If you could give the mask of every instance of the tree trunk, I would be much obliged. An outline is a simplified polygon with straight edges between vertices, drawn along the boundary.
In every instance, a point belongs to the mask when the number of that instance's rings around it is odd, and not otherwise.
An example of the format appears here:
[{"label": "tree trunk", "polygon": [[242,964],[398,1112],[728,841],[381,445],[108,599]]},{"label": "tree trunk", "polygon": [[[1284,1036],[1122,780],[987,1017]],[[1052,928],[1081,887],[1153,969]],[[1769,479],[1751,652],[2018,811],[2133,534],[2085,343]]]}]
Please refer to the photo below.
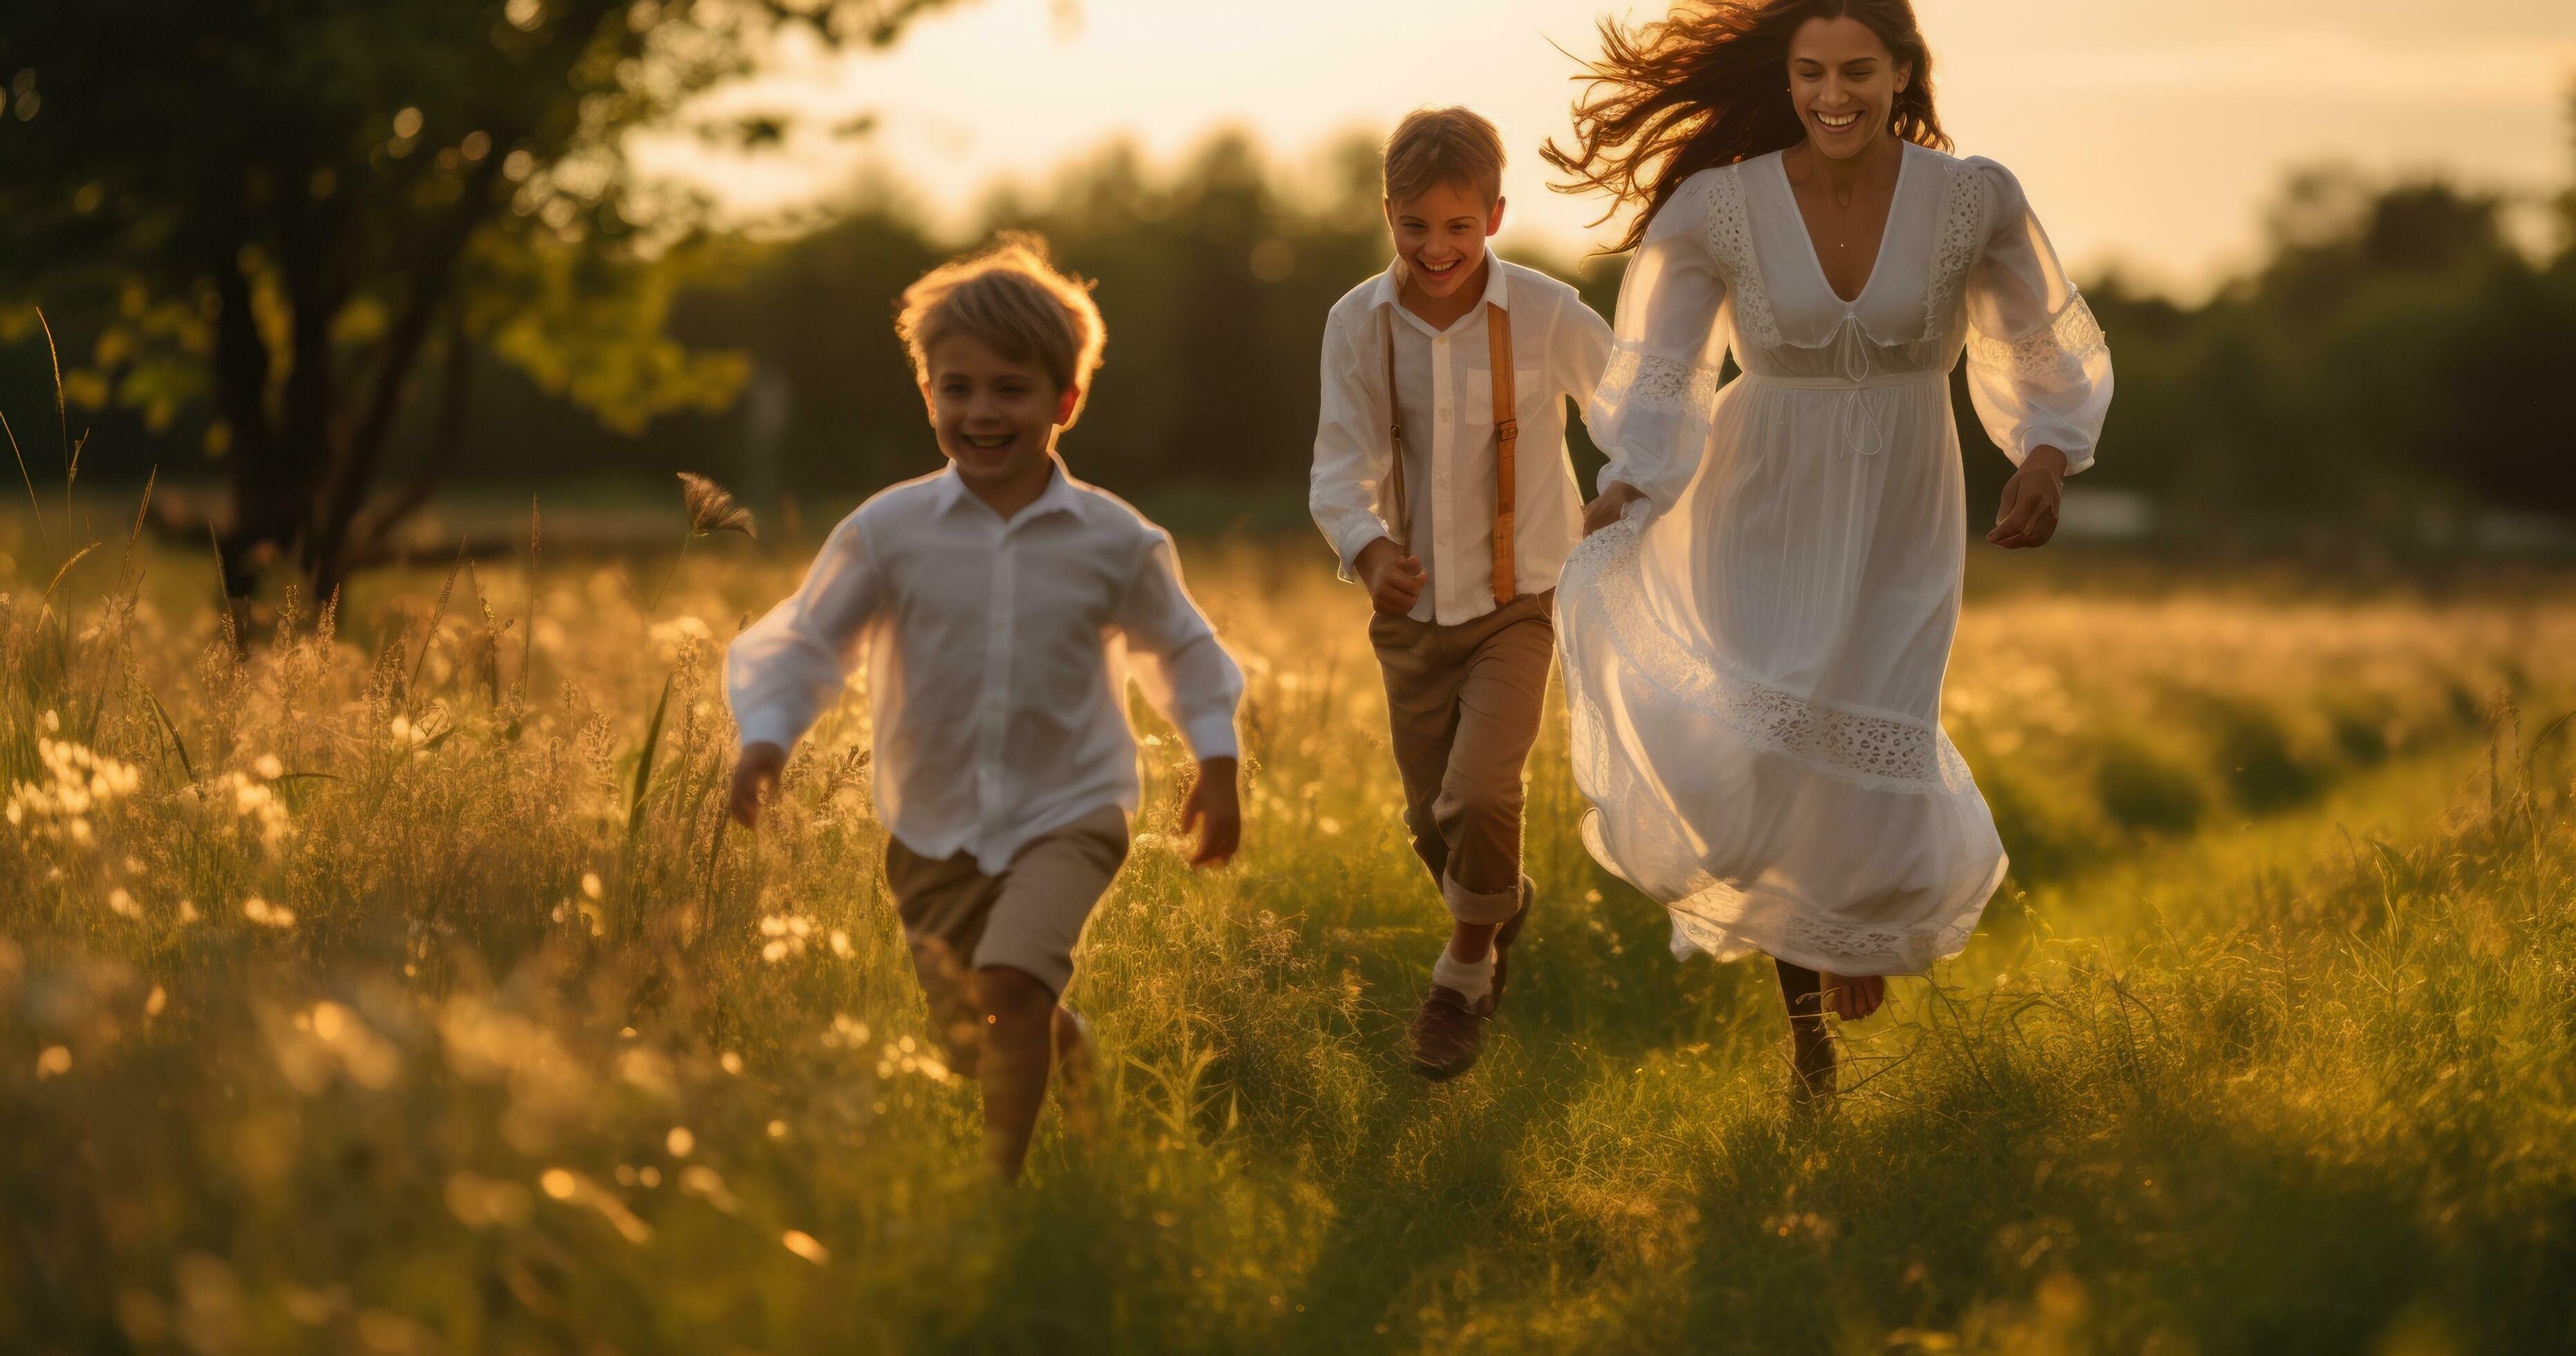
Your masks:
[{"label": "tree trunk", "polygon": [[493,209],[503,156],[489,155],[473,171],[450,217],[423,244],[401,312],[386,338],[366,402],[319,483],[304,557],[315,598],[328,597],[347,574],[351,528],[373,482],[396,416],[407,394],[411,373],[439,311],[448,304],[458,262],[473,232]]},{"label": "tree trunk", "polygon": [[252,288],[236,253],[228,253],[214,268],[220,307],[216,332],[215,370],[218,401],[231,434],[226,459],[230,472],[233,513],[229,532],[217,539],[222,559],[223,588],[228,599],[248,596],[256,582],[263,547],[283,548],[303,518],[303,484],[280,464],[266,401],[273,360],[253,313]]}]

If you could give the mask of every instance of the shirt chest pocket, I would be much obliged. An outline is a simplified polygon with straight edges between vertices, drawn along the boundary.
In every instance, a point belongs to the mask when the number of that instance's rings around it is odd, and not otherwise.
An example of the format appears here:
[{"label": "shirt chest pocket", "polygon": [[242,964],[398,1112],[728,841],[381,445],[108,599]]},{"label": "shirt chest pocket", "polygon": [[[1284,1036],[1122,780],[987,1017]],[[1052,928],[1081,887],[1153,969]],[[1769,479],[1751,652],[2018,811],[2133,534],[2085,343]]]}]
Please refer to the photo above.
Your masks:
[{"label": "shirt chest pocket", "polygon": [[[1489,428],[1495,423],[1492,373],[1485,370],[1470,370],[1464,373],[1458,408],[1460,424],[1472,427]],[[1514,371],[1512,393],[1516,407],[1515,418],[1526,424],[1536,410],[1543,406],[1545,398],[1543,389],[1544,373],[1541,368],[1521,368]]]}]

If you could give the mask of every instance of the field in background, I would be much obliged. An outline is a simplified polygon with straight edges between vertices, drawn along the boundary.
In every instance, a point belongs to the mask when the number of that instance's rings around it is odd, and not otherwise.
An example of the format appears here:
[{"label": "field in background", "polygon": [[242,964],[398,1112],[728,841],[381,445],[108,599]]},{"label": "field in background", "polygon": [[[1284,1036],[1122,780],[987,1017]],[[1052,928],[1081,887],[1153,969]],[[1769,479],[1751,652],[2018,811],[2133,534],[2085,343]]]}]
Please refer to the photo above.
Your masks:
[{"label": "field in background", "polygon": [[1185,549],[1192,585],[1248,669],[1246,854],[1222,874],[1188,873],[1172,836],[1183,751],[1153,736],[1137,852],[1093,922],[1074,999],[1094,1017],[1111,1075],[1106,1133],[1076,1145],[1048,1114],[1025,1190],[995,1190],[975,1166],[975,1093],[932,1058],[881,880],[863,711],[847,701],[797,754],[781,809],[754,840],[719,819],[732,733],[716,678],[721,644],[802,568],[722,537],[658,559],[515,557],[367,577],[335,615],[283,599],[239,653],[223,638],[202,556],[106,544],[49,591],[56,555],[20,531],[0,591],[0,1194],[0,1345],[22,1350],[725,1351],[959,1348],[2027,1351],[2516,1351],[2576,1342],[2576,838],[2561,713],[2576,706],[2576,593],[2563,582],[2442,599],[2155,587],[2136,567],[1982,588],[1963,626],[1945,717],[1993,804],[2016,871],[1966,954],[1845,1035],[1858,1056],[1834,1115],[1792,1118],[1775,992],[1756,967],[1673,962],[1659,913],[1582,854],[1558,717],[1533,760],[1529,860],[1543,899],[1483,1067],[1438,1089],[1405,1070],[1399,1040],[1444,921],[1404,842],[1357,593],[1332,584],[1311,546]]}]

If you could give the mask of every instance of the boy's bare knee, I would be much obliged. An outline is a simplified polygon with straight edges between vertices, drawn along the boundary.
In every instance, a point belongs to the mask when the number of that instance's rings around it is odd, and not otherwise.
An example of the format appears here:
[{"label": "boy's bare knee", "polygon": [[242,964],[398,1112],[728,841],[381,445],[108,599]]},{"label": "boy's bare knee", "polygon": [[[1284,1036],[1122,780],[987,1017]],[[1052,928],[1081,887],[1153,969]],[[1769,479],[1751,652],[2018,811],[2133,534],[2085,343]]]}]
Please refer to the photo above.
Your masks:
[{"label": "boy's bare knee", "polygon": [[991,966],[975,971],[976,1002],[991,1027],[1009,1030],[1043,1029],[1051,1022],[1057,995],[1041,981],[1015,968]]}]

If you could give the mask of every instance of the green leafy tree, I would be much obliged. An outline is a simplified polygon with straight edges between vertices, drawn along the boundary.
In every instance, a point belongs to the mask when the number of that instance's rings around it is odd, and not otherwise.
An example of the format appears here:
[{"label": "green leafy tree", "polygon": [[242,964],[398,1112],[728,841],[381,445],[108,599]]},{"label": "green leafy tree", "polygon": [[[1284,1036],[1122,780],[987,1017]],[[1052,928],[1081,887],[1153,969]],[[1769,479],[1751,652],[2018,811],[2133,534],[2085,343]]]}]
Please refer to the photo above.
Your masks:
[{"label": "green leafy tree", "polygon": [[[702,203],[631,176],[622,149],[636,128],[671,127],[753,148],[780,138],[786,115],[692,122],[692,97],[745,71],[781,30],[801,26],[829,43],[890,43],[911,19],[946,0],[424,0],[85,0],[10,7],[0,24],[8,115],[0,118],[0,296],[28,306],[69,302],[104,317],[88,355],[72,354],[65,390],[78,403],[131,405],[161,428],[195,411],[229,474],[228,590],[246,592],[258,560],[288,552],[318,594],[336,587],[428,493],[462,437],[475,352],[480,346],[623,431],[667,410],[721,408],[744,376],[739,356],[684,348],[663,327],[676,288],[707,260]],[[387,495],[379,484],[398,422],[431,379],[431,447],[413,484]]]}]

